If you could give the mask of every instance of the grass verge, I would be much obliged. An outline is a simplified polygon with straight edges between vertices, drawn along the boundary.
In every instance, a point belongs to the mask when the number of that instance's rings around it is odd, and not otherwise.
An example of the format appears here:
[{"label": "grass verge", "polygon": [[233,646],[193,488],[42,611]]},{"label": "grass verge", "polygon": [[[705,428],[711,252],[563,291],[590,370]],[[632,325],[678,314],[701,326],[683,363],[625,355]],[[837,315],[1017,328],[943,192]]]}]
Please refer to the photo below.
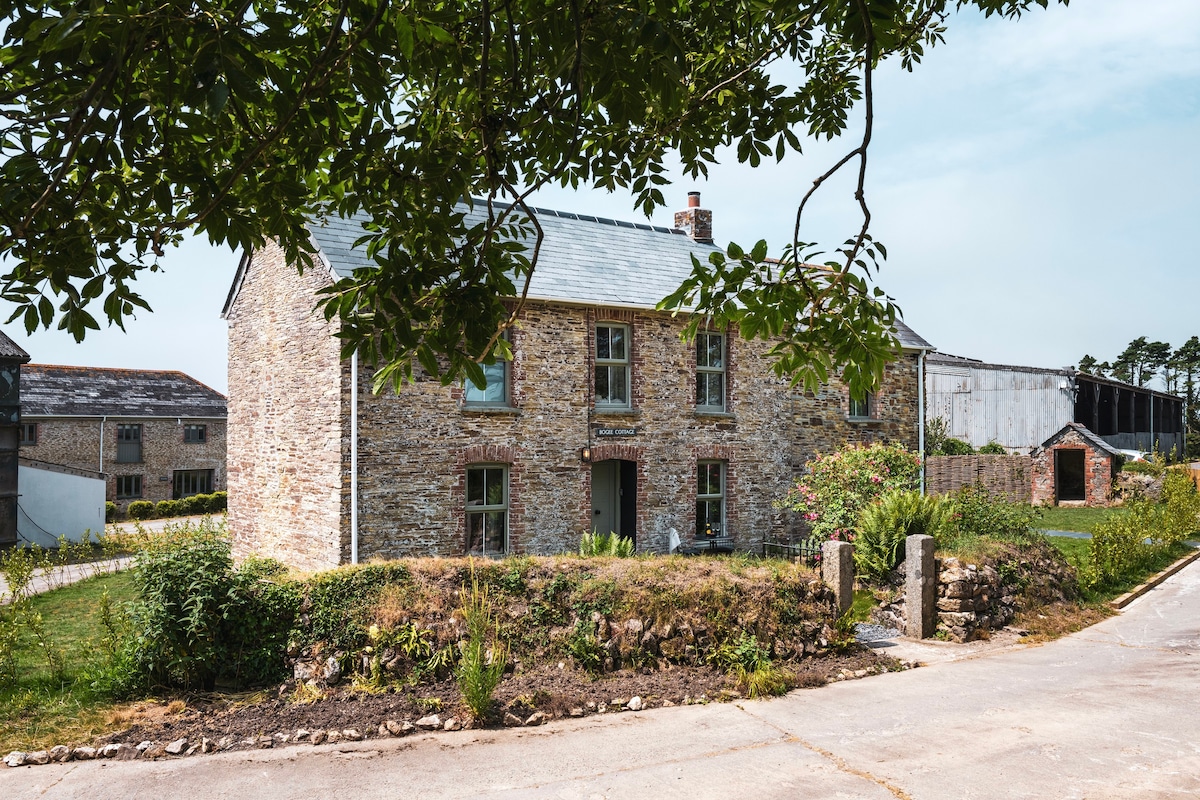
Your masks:
[{"label": "grass verge", "polygon": [[1041,516],[1035,525],[1041,529],[1088,533],[1092,533],[1097,525],[1115,514],[1121,513],[1123,509],[1116,507],[1111,508],[1067,507],[1045,507],[1039,509]]},{"label": "grass verge", "polygon": [[[1151,557],[1140,570],[1123,578],[1119,581],[1092,588],[1081,587],[1084,605],[1106,603],[1138,586],[1185,555],[1192,552],[1192,548],[1183,542],[1164,549]],[[1078,573],[1083,574],[1089,565],[1090,540],[1048,536],[1047,541],[1061,551]]]},{"label": "grass verge", "polygon": [[82,743],[118,725],[112,718],[121,708],[109,699],[95,694],[84,679],[85,669],[95,652],[96,644],[104,635],[99,617],[100,599],[106,589],[114,606],[133,600],[135,592],[130,573],[122,572],[93,578],[34,597],[31,601],[33,611],[41,614],[50,642],[64,656],[61,679],[50,669],[34,641],[26,633],[18,639],[16,681],[11,685],[0,685],[0,752],[6,753],[14,749],[35,749],[59,744]]}]

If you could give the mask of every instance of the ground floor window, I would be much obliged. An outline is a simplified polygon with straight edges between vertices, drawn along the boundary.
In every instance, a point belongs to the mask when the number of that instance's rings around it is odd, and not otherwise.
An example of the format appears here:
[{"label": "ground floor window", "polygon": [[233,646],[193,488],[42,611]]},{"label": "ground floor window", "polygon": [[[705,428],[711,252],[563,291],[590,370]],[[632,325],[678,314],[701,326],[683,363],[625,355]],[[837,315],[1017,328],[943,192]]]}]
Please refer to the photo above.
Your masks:
[{"label": "ground floor window", "polygon": [[141,475],[116,476],[116,497],[119,499],[132,499],[141,498],[143,493]]},{"label": "ground floor window", "polygon": [[210,494],[213,490],[213,469],[205,470],[177,470],[173,472],[173,499],[179,499],[198,494]]},{"label": "ground floor window", "polygon": [[725,535],[724,529],[725,513],[725,464],[719,461],[700,461],[697,466],[696,538]]},{"label": "ground floor window", "polygon": [[36,445],[38,440],[38,427],[37,423],[20,423],[19,444],[24,446],[27,445]]},{"label": "ground floor window", "polygon": [[468,467],[466,473],[466,513],[467,553],[487,555],[500,555],[508,551],[507,530],[509,497],[508,486],[508,467],[499,465]]}]

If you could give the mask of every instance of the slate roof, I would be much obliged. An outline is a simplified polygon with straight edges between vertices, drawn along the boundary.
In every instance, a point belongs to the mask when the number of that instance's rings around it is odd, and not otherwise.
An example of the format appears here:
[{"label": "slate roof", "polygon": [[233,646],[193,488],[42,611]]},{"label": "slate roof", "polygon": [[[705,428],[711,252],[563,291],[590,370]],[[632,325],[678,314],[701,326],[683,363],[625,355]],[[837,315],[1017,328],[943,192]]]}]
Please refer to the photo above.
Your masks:
[{"label": "slate roof", "polygon": [[31,364],[21,367],[21,415],[37,416],[191,417],[226,417],[226,396],[181,372]]},{"label": "slate roof", "polygon": [[1108,453],[1112,456],[1123,458],[1123,454],[1079,422],[1069,422],[1065,426],[1035,449],[1032,455],[1037,455],[1063,437],[1066,432],[1073,429],[1095,448]]},{"label": "slate roof", "polygon": [[[529,299],[649,309],[676,290],[691,273],[693,253],[703,264],[711,253],[721,250],[712,244],[694,241],[682,230],[545,209],[533,208],[545,235],[528,294]],[[354,242],[366,234],[361,224],[365,217],[338,218],[333,217],[309,224],[311,235],[336,277],[345,277],[366,264],[364,248],[354,248]],[[931,344],[902,322],[897,322],[896,329],[900,344],[907,349],[933,349]],[[466,215],[467,226],[486,220],[486,206],[478,204]]]},{"label": "slate roof", "polygon": [[23,363],[28,362],[30,358],[29,354],[25,351],[4,333],[0,330],[0,359],[16,360]]}]

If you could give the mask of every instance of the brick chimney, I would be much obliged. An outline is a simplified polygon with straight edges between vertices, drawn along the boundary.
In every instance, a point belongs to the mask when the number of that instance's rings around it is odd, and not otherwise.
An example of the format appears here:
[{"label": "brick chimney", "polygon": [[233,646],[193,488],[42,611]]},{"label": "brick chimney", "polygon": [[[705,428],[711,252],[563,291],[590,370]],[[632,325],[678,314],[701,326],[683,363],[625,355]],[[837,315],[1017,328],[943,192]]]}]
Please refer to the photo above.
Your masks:
[{"label": "brick chimney", "polygon": [[700,208],[700,191],[690,191],[688,195],[688,207],[684,210],[676,212],[674,218],[674,227],[683,230],[696,242],[711,244],[713,240],[712,235],[712,214],[710,210]]}]

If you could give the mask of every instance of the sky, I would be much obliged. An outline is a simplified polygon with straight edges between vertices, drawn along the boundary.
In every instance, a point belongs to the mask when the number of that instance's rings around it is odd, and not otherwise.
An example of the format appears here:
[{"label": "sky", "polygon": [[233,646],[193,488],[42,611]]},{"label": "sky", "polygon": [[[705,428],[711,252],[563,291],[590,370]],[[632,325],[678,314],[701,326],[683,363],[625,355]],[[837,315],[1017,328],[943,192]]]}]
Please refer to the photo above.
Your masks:
[{"label": "sky", "polygon": [[[886,62],[875,77],[875,122],[867,183],[873,234],[890,253],[877,280],[902,308],[906,322],[943,352],[1002,363],[1054,368],[1076,364],[1085,353],[1111,361],[1138,335],[1179,345],[1200,331],[1200,268],[1191,234],[1200,228],[1200,2],[1194,0],[1079,0],[1012,21],[966,12],[950,17],[945,43],[931,49],[911,74]],[[91,332],[82,344],[53,329],[28,336],[16,321],[2,328],[39,363],[180,370],[223,392],[226,388],[226,328],[219,316],[240,255],[195,240],[166,255],[163,273],[145,275],[137,282],[155,313],[140,312],[125,328]],[[669,226],[691,190],[701,190],[703,207],[713,210],[716,243],[768,241],[774,255],[791,238],[796,205],[812,181],[855,144],[859,127],[832,143],[805,143],[804,153],[754,168],[738,164],[731,150],[703,182],[680,176],[664,191],[670,204],[650,221]],[[851,175],[823,186],[806,212],[800,239],[835,244],[856,233],[860,224]],[[547,188],[533,198],[537,206],[644,222],[627,195]]]}]

